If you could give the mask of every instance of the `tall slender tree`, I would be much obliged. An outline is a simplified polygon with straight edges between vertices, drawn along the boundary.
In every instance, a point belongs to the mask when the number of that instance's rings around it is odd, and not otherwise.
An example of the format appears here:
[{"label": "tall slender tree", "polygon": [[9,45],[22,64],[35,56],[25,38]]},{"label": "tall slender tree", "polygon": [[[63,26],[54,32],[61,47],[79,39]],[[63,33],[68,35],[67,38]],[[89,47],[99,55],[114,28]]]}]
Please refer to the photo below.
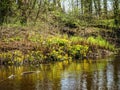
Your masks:
[{"label": "tall slender tree", "polygon": [[101,0],[97,0],[98,8],[97,12],[98,12],[99,17],[101,17]]},{"label": "tall slender tree", "polygon": [[114,14],[114,22],[116,26],[117,24],[117,27],[120,23],[119,19],[120,21],[119,11],[119,0],[114,0],[113,2]]},{"label": "tall slender tree", "polygon": [[96,0],[93,0],[94,7],[94,11],[96,16],[98,15],[98,9]]},{"label": "tall slender tree", "polygon": [[104,2],[104,15],[106,19],[107,17],[107,11],[108,13],[107,8],[108,10],[107,5],[107,0],[103,0]]},{"label": "tall slender tree", "polygon": [[84,14],[84,0],[81,0],[81,14]]}]

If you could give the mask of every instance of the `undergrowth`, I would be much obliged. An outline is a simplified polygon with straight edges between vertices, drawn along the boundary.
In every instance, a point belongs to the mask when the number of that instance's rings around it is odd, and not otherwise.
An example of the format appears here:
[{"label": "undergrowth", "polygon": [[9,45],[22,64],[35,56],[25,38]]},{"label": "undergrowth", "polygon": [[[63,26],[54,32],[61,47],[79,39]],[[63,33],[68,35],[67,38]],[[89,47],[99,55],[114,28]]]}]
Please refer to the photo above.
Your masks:
[{"label": "undergrowth", "polygon": [[[113,51],[115,50],[115,46],[110,44],[110,43],[106,41],[106,40],[99,36],[95,38],[93,37],[84,38],[75,36],[69,37],[66,36],[54,37],[44,39],[43,40],[41,36],[36,35],[36,36],[37,37],[31,36],[35,38],[33,38],[29,37],[27,43],[28,41],[30,45],[26,47],[28,47],[32,46],[33,43],[37,43],[36,46],[34,44],[33,48],[35,49],[22,50],[16,48],[15,50],[7,51],[7,50],[0,53],[0,58],[2,63],[3,62],[8,64],[12,64],[16,63],[18,64],[27,63],[38,64],[42,62],[51,61],[58,61],[69,60],[80,59],[87,58],[89,53],[90,52],[94,53],[95,51],[99,49],[103,49],[111,51]],[[20,39],[22,38],[19,37],[15,38],[9,39],[13,41],[11,42],[15,42],[17,41],[21,42],[25,41]],[[5,40],[4,42],[6,42]]]}]

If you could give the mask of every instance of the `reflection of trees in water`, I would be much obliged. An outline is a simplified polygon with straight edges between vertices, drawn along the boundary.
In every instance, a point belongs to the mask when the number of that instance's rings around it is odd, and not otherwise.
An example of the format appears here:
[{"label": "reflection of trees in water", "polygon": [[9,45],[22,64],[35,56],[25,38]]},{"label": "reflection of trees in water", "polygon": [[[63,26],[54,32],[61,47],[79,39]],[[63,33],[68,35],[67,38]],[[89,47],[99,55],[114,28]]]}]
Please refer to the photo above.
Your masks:
[{"label": "reflection of trees in water", "polygon": [[114,70],[114,77],[113,75],[114,79],[114,85],[116,85],[115,88],[116,90],[120,90],[120,56],[116,56],[114,62],[112,62],[112,63]]},{"label": "reflection of trees in water", "polygon": [[107,78],[106,76],[107,80],[107,86],[108,90],[114,90],[115,83],[114,78],[114,67],[112,63],[111,62],[107,64],[106,70],[106,74]]},{"label": "reflection of trees in water", "polygon": [[[62,62],[58,62],[51,64],[41,64],[40,66],[36,67],[29,67],[31,66],[23,67],[9,67],[5,68],[5,67],[0,68],[0,79],[2,79],[6,78],[13,73],[14,73],[18,76],[16,78],[10,81],[4,83],[2,87],[0,86],[1,89],[3,89],[10,88],[8,89],[18,88],[22,90],[29,90],[34,89],[38,90],[41,89],[46,90],[48,89],[55,90],[59,89],[64,90],[108,90],[119,90],[120,88],[119,83],[120,85],[120,69],[119,71],[120,66],[119,65],[120,61],[118,62],[117,60],[113,61],[100,60],[96,61],[90,60],[83,60],[85,61],[75,62],[68,62],[66,61]],[[24,76],[20,76],[21,73],[25,71],[31,71],[35,71],[39,70],[40,72],[39,74],[35,73],[33,74],[29,74]],[[12,86],[12,87],[10,86],[11,84]],[[8,84],[10,85],[7,85]],[[8,87],[5,87],[6,86]]]}]

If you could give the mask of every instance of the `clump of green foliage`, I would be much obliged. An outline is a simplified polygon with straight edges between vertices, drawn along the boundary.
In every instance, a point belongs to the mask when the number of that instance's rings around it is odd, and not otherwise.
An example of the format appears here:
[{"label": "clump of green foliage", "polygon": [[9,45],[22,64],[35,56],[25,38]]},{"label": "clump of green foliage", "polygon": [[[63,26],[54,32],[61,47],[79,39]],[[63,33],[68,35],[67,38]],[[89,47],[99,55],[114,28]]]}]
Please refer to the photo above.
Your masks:
[{"label": "clump of green foliage", "polygon": [[95,38],[93,37],[89,37],[87,40],[87,42],[91,45],[96,46],[101,48],[106,49],[113,51],[114,51],[115,47],[115,46],[110,44],[109,42],[102,38],[102,37],[99,36]]},{"label": "clump of green foliage", "polygon": [[0,58],[2,63],[3,62],[5,64],[18,64],[22,62],[24,58],[24,56],[22,52],[18,50],[14,50],[16,51],[12,51],[4,52],[0,53]]},{"label": "clump of green foliage", "polygon": [[88,46],[78,45],[74,45],[70,47],[69,50],[69,55],[72,56],[73,59],[77,59],[81,58],[81,60],[84,56],[85,58],[89,48]]}]

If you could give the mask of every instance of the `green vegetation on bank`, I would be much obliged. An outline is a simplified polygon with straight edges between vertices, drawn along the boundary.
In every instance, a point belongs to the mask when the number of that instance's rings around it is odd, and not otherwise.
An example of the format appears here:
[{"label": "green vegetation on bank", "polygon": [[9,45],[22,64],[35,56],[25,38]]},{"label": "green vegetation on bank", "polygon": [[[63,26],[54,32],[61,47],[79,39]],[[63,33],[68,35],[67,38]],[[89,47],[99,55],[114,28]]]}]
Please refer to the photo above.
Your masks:
[{"label": "green vegetation on bank", "polygon": [[[29,37],[27,43],[25,44],[24,40],[20,39],[20,37],[12,38],[8,39],[7,43],[9,43],[13,42],[13,46],[9,47],[8,49],[12,48],[10,49],[12,50],[7,50],[7,48],[8,47],[0,47],[1,51],[3,48],[7,51],[4,51],[0,52],[0,55],[1,63],[6,64],[38,64],[47,62],[51,61],[55,61],[72,60],[79,59],[90,58],[90,53],[95,53],[99,51],[99,49],[108,50],[113,52],[115,48],[115,47],[105,40],[99,36],[95,38],[94,37],[90,37],[86,38],[74,36],[69,37],[64,35],[65,36],[58,36],[56,37],[54,36],[50,38],[43,39],[42,37],[36,35],[31,37],[34,37],[32,38]],[[17,45],[15,42],[17,42],[18,41]],[[22,43],[21,47],[19,44],[21,44]],[[6,43],[6,41],[3,42]],[[25,45],[28,44],[30,45]],[[34,46],[33,44],[34,42]],[[11,42],[8,42],[9,41]],[[14,47],[15,46],[17,47]],[[24,48],[25,47],[27,48]]]}]

